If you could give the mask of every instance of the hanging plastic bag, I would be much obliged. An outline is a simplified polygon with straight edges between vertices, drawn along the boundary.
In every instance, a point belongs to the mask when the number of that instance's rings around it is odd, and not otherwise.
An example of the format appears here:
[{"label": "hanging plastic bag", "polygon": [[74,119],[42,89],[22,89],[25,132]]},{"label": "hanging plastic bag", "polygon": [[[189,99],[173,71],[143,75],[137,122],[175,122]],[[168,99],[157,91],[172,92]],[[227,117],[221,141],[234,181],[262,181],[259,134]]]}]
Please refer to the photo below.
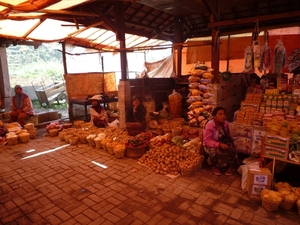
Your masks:
[{"label": "hanging plastic bag", "polygon": [[260,62],[260,66],[259,71],[262,72],[264,70],[265,71],[269,69],[271,62],[271,50],[268,45],[268,42],[266,41],[262,49],[262,52]]},{"label": "hanging plastic bag", "polygon": [[284,65],[285,65],[286,53],[285,47],[284,46],[281,40],[279,40],[276,45],[275,47],[274,54],[274,73],[276,74],[280,74]]},{"label": "hanging plastic bag", "polygon": [[253,55],[254,61],[254,68],[259,68],[260,66],[260,61],[261,55],[260,48],[260,44],[259,40],[256,40],[252,42]]},{"label": "hanging plastic bag", "polygon": [[244,58],[245,56],[244,65],[244,71],[242,72],[247,73],[253,73],[254,69],[253,68],[253,55],[251,46],[247,46],[245,50],[244,49],[245,53]]},{"label": "hanging plastic bag", "polygon": [[173,89],[172,95],[171,93],[168,97],[169,103],[169,112],[170,116],[174,118],[181,117],[182,101],[182,95],[174,90]]}]

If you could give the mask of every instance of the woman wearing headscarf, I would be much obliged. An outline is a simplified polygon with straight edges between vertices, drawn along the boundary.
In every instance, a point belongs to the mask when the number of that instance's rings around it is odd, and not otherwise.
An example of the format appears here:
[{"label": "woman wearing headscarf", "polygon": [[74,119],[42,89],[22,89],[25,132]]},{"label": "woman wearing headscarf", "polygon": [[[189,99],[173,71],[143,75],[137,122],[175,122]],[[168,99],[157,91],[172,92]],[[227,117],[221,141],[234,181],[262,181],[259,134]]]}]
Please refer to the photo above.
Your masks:
[{"label": "woman wearing headscarf", "polygon": [[145,120],[146,113],[146,109],[142,102],[141,98],[138,96],[133,96],[132,100],[132,104],[128,109],[126,113],[126,127],[128,131],[129,135],[135,136],[136,135],[144,131],[146,127],[146,118]]},{"label": "woman wearing headscarf", "polygon": [[31,100],[27,94],[23,93],[23,89],[21,85],[16,85],[14,88],[15,94],[16,95],[12,97],[11,107],[10,120],[12,122],[17,122],[21,125],[25,125],[26,124],[26,120],[31,116],[35,114],[34,111]]}]

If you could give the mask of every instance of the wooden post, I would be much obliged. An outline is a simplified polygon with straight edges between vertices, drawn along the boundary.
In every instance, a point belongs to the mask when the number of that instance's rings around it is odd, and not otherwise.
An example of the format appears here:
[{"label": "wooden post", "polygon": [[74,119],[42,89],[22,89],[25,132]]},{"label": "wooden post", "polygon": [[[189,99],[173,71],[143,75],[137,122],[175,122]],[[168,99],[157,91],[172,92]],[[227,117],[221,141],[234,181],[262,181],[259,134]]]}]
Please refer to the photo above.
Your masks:
[{"label": "wooden post", "polygon": [[[176,43],[181,43],[184,41],[183,38],[183,18],[181,17],[176,17],[174,23],[175,32],[175,36],[174,38]],[[182,47],[183,46],[179,45],[177,47],[176,45],[177,55],[177,67],[176,74],[179,78],[182,74]]]},{"label": "wooden post", "polygon": [[6,50],[6,46],[1,46],[0,49],[0,94],[2,97],[2,103],[1,108],[5,109],[6,111],[10,111],[11,96],[11,92],[9,76],[8,69],[7,57]]}]

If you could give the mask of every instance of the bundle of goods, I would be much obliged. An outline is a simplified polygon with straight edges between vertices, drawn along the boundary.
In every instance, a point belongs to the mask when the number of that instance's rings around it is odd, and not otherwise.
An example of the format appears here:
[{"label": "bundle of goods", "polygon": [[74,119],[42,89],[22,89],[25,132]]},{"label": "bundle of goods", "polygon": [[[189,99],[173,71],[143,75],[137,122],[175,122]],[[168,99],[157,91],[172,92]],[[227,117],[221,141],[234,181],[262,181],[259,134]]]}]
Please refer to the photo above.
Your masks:
[{"label": "bundle of goods", "polygon": [[272,116],[270,120],[268,120],[264,126],[266,128],[267,132],[272,134],[275,135],[279,135],[283,137],[285,137],[289,136],[294,133],[300,131],[299,127],[296,121],[289,121],[282,116],[279,117],[275,115],[277,114],[272,114]]},{"label": "bundle of goods", "polygon": [[172,137],[171,133],[167,133],[163,135],[159,135],[152,138],[149,142],[149,146],[150,150],[152,148],[159,147],[165,144],[165,143],[170,144],[171,144]]},{"label": "bundle of goods", "polygon": [[190,71],[191,76],[188,78],[189,82],[189,93],[187,102],[191,105],[187,108],[189,109],[188,116],[189,124],[190,126],[199,127],[199,126],[203,128],[206,123],[211,117],[211,111],[214,105],[213,98],[211,82],[213,75],[210,73],[214,70],[205,65],[204,63],[199,63],[198,61]]},{"label": "bundle of goods", "polygon": [[201,147],[202,143],[199,137],[198,137],[196,138],[195,138],[191,140],[188,142],[184,143],[182,147],[184,148],[182,149],[184,149],[191,152],[195,152],[200,154]]},{"label": "bundle of goods", "polygon": [[184,118],[174,118],[170,120],[166,119],[158,119],[157,122],[158,120],[156,127],[156,132],[157,134],[161,134],[172,133],[172,135],[177,136],[175,135],[180,135],[182,131],[182,127],[184,124],[185,123]]},{"label": "bundle of goods", "polygon": [[166,143],[161,146],[153,148],[146,152],[139,160],[140,163],[152,169],[155,173],[160,174],[167,175],[165,174],[177,175],[181,174],[187,176],[191,174],[198,166],[201,163],[203,156],[197,153],[184,150],[179,147],[181,146],[166,144]]},{"label": "bundle of goods", "polygon": [[278,208],[280,204],[282,201],[282,197],[280,193],[276,191],[274,191],[267,189],[265,189],[261,191],[262,205],[267,211],[273,211],[278,210]]}]

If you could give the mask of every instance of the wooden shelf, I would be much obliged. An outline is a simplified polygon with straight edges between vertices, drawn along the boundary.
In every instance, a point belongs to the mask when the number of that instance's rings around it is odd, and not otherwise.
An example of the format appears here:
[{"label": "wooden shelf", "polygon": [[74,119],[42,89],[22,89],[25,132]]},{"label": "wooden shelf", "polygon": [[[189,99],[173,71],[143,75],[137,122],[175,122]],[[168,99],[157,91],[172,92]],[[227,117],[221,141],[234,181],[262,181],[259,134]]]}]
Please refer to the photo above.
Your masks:
[{"label": "wooden shelf", "polygon": [[261,160],[265,159],[265,158],[273,160],[274,159],[276,160],[274,161],[279,161],[288,163],[293,164],[300,165],[300,163],[299,163],[289,160],[282,159],[274,157],[267,155],[261,155]]}]

